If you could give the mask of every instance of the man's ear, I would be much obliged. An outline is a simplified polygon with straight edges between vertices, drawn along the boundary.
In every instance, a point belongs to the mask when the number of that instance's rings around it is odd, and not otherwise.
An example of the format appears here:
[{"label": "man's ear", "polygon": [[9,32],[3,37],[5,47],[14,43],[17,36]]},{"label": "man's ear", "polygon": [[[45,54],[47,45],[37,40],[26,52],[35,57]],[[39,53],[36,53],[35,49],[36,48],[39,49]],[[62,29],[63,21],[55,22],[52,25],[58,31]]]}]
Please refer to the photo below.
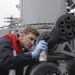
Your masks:
[{"label": "man's ear", "polygon": [[22,33],[21,34],[20,36],[23,37],[26,35]]}]

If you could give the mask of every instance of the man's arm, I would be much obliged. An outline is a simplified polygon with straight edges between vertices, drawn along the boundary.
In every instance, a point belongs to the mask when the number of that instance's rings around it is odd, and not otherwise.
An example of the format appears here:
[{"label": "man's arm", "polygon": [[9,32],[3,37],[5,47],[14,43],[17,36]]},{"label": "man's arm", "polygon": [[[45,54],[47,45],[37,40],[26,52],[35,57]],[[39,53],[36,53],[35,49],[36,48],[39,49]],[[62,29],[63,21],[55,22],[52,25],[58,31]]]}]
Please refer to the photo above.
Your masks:
[{"label": "man's arm", "polygon": [[31,53],[28,52],[26,53],[15,56],[13,56],[13,51],[12,47],[11,42],[10,40],[6,38],[2,38],[1,40],[0,38],[0,64],[2,67],[10,69],[8,68],[14,68],[15,69],[17,67],[23,66],[22,67],[28,63],[25,62],[29,62],[32,58]]}]

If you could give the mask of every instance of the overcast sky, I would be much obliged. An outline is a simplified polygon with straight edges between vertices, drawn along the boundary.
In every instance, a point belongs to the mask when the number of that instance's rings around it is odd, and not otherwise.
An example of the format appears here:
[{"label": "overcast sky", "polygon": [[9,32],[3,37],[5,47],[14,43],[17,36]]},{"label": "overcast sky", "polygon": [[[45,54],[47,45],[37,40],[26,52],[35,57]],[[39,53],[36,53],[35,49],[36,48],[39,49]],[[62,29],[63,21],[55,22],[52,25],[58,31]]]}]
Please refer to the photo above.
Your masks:
[{"label": "overcast sky", "polygon": [[3,21],[7,21],[8,20],[3,18],[10,17],[12,15],[14,17],[19,17],[20,13],[19,15],[20,12],[16,7],[15,5],[19,4],[19,0],[1,0],[0,3],[0,27],[8,24]]}]

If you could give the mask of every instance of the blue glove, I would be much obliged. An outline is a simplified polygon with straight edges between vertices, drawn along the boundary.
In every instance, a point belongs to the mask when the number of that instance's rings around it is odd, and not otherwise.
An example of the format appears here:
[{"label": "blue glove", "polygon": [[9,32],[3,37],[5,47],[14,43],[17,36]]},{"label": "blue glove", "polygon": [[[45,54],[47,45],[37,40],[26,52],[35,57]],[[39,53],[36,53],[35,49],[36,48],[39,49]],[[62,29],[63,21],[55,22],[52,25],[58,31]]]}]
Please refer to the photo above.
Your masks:
[{"label": "blue glove", "polygon": [[33,58],[37,58],[35,57],[39,56],[40,53],[43,49],[43,51],[47,51],[48,49],[47,45],[49,45],[44,41],[46,40],[43,40],[39,41],[39,42],[34,51],[31,53],[32,57]]}]

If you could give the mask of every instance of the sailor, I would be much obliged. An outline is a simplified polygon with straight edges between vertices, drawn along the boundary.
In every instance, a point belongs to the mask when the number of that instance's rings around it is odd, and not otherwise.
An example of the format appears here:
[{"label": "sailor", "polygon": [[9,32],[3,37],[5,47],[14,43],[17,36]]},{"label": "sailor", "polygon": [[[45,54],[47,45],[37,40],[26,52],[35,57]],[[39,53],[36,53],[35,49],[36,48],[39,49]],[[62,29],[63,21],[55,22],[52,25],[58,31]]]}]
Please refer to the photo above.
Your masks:
[{"label": "sailor", "polygon": [[36,47],[33,51],[30,51],[30,48],[34,45],[35,45],[36,42],[38,38],[39,34],[39,33],[35,28],[27,27],[29,28],[25,28],[22,32],[19,37],[17,35],[13,34],[7,34],[1,37],[0,40],[0,75],[23,75],[23,68],[33,62],[34,59],[39,56],[39,55],[42,50],[47,51],[48,47],[46,46],[48,45],[44,40],[40,40]]}]

